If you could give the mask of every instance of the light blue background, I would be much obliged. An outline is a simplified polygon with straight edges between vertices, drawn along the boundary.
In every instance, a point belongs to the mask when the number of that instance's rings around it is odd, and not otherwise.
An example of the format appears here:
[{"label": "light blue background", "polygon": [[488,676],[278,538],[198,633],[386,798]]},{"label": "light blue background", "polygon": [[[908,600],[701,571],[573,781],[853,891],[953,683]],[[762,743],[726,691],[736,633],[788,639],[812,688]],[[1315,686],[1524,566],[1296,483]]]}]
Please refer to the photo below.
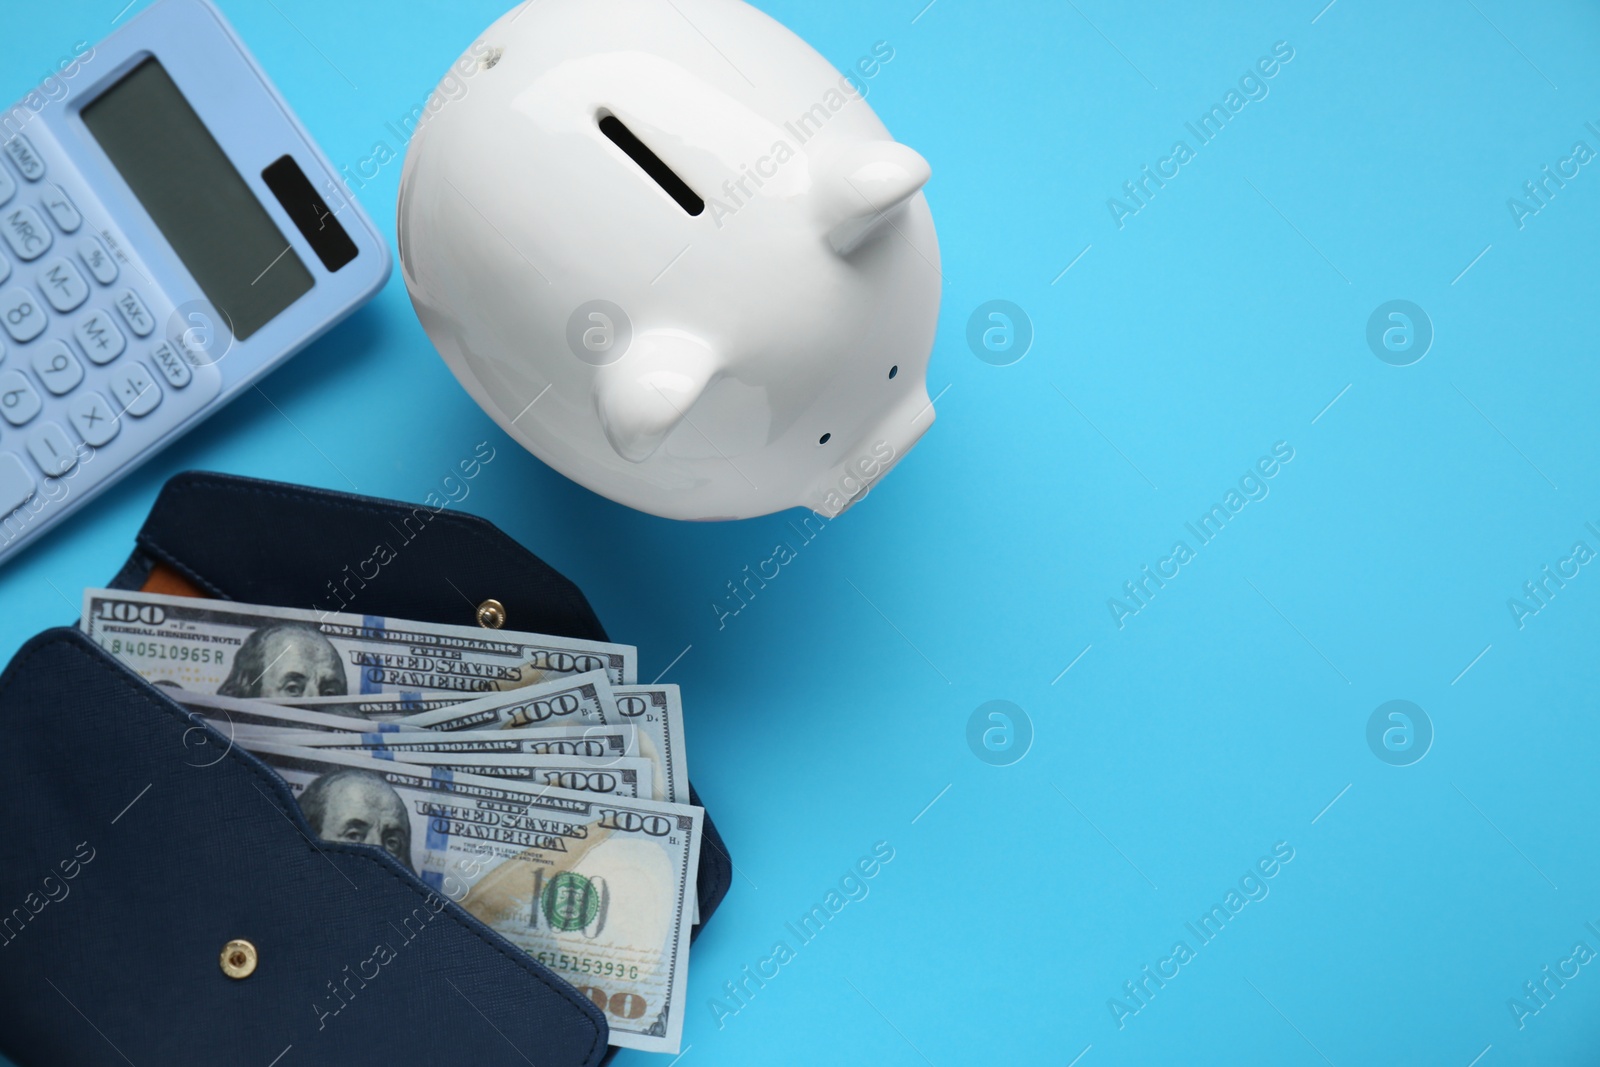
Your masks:
[{"label": "light blue background", "polygon": [[[419,500],[483,439],[499,452],[462,507],[487,516],[580,583],[615,636],[640,645],[644,673],[683,684],[695,780],[728,840],[740,874],[692,958],[684,1063],[976,1063],[1573,1064],[1594,1062],[1600,1033],[1600,963],[1587,966],[1520,1029],[1506,1002],[1600,927],[1596,694],[1600,569],[1589,565],[1519,631],[1506,602],[1600,523],[1594,329],[1600,169],[1589,165],[1519,231],[1506,202],[1600,121],[1600,11],[1578,0],[1168,4],[768,1],[761,5],[843,68],[884,40],[896,50],[869,93],[890,130],[930,159],[946,286],[929,392],[941,393],[937,426],[867,501],[826,529],[722,630],[711,607],[742,568],[768,558],[794,515],[712,526],[676,524],[627,511],[567,482],[512,445],[456,386],[414,319],[398,274],[373,305],[0,572],[0,654],[75,614],[78,591],[113,575],[164,478],[199,467]],[[224,9],[335,163],[357,165],[430,90],[450,61],[501,9],[499,0],[223,0]],[[1106,604],[1280,440],[1296,451],[1271,486],[1119,631]],[[1105,202],[1169,147],[1278,40],[1296,53],[1268,87],[1119,231]],[[1169,947],[1278,841],[1296,850],[1269,887],[1119,1030],[1106,1003]],[[104,37],[121,0],[10,7],[0,97],[18,97],[78,40]],[[869,888],[720,1028],[709,1004],[881,840],[896,852]],[[1423,305],[1437,330],[1431,353],[1406,369],[1381,363],[1365,345],[1368,314],[1394,297]],[[1009,368],[981,363],[964,340],[971,310],[998,297],[1025,307],[1037,333],[1031,352]],[[1033,748],[1013,767],[986,766],[966,746],[967,717],[989,699],[1014,700],[1033,720]],[[1397,769],[1367,748],[1368,715],[1397,697],[1424,707],[1437,735],[1421,763]],[[391,240],[398,161],[360,194]]]}]

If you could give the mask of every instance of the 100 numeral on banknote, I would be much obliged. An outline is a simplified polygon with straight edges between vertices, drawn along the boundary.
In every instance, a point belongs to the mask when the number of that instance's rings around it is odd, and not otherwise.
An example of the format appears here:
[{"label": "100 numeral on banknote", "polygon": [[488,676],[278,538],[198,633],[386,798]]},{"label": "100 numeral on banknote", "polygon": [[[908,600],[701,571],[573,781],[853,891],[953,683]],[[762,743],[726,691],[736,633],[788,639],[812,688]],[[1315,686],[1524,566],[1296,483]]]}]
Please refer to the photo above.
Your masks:
[{"label": "100 numeral on banknote", "polygon": [[226,696],[274,699],[355,694],[447,691],[473,693],[525,686],[553,677],[599,670],[617,685],[634,682],[637,653],[632,646],[478,628],[153,594],[91,589],[85,592],[82,628],[92,638],[147,679]]}]

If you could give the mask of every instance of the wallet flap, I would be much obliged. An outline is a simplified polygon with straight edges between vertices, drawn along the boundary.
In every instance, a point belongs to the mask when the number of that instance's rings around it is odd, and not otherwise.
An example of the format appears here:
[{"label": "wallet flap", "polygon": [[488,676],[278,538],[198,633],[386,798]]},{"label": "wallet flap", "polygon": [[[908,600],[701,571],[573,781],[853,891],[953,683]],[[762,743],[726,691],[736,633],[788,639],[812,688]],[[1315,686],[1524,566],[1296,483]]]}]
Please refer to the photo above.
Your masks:
[{"label": "wallet flap", "polygon": [[[379,848],[315,840],[283,780],[131,673],[76,630],[56,629],[30,640],[0,677],[0,779],[8,784],[9,855],[0,870],[0,998],[5,1007],[0,1050],[21,1065],[259,1063],[492,1064],[593,1065],[606,1054],[606,1022],[591,1003],[460,908],[439,897]],[[253,943],[258,964],[248,977],[230,978],[222,967],[224,946],[237,938]]]},{"label": "wallet flap", "polygon": [[137,555],[123,575],[139,584],[150,562],[157,559],[180,572],[209,596],[244,602],[379,615],[458,625],[475,625],[475,606],[492,597],[506,607],[508,628],[606,641],[604,628],[577,586],[484,519],[452,510],[447,499],[412,505],[337,492],[205,472],[184,472],[167,481],[136,539],[145,559]]}]

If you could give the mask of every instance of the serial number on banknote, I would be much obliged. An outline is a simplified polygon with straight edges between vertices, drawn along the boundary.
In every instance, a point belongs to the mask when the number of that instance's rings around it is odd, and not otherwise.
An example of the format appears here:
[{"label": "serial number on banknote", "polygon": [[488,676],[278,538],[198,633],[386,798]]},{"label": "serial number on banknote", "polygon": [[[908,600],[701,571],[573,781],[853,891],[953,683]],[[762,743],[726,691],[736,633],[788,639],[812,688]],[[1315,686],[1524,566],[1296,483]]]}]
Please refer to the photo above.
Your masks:
[{"label": "serial number on banknote", "polygon": [[127,641],[113,637],[106,646],[113,655],[125,654],[145,658],[204,664],[223,664],[225,649],[217,648],[196,647],[190,644],[147,641]]},{"label": "serial number on banknote", "polygon": [[639,977],[639,969],[637,965],[624,965],[620,962],[595,959],[548,952],[539,952],[535,958],[550,969],[600,977],[619,977],[635,980]]}]

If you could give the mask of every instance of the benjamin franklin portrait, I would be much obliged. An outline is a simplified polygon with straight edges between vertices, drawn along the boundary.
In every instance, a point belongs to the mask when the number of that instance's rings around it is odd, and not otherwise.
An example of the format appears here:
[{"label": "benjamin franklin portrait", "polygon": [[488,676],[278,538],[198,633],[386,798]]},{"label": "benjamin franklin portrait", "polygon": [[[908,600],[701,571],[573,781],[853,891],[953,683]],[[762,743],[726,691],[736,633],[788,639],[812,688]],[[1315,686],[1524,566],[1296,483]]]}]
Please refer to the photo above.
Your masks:
[{"label": "benjamin franklin portrait", "polygon": [[325,840],[379,845],[401,862],[408,870],[414,870],[411,860],[411,833],[409,817],[403,801],[391,785],[376,773],[358,769],[342,769],[323,775],[312,781],[299,798],[301,808],[314,833]]},{"label": "benjamin franklin portrait", "polygon": [[245,640],[234,658],[229,675],[217,690],[219,695],[246,698],[287,698],[347,695],[347,687],[343,666],[334,647],[320,631],[302,624],[274,623],[257,628]]}]

